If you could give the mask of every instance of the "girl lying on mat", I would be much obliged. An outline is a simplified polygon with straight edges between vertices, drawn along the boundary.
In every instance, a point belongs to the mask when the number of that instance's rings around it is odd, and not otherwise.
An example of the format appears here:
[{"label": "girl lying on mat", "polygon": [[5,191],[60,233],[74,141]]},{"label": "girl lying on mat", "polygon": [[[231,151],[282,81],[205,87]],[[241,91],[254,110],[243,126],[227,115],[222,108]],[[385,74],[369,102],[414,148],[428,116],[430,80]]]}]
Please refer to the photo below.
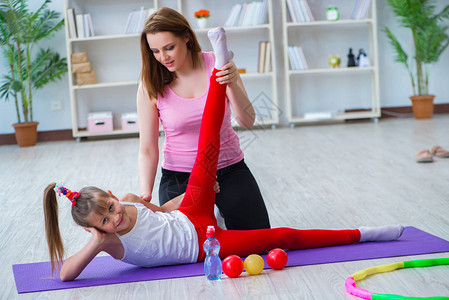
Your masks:
[{"label": "girl lying on mat", "polygon": [[74,280],[97,254],[104,251],[117,259],[139,266],[146,267],[199,262],[206,258],[202,246],[206,238],[206,230],[209,225],[215,226],[217,238],[221,243],[220,257],[224,258],[233,254],[241,256],[266,252],[274,248],[301,249],[348,244],[359,242],[395,240],[401,236],[404,227],[398,225],[342,230],[301,230],[289,228],[283,228],[248,230],[223,230],[218,227],[214,213],[215,192],[214,187],[220,143],[219,135],[224,115],[226,85],[218,83],[216,74],[229,57],[223,28],[216,28],[208,33],[217,59],[211,80],[201,125],[197,155],[184,196],[158,207],[150,203],[143,203],[139,196],[130,193],[119,199],[112,194],[94,187],[85,187],[76,193],[54,183],[47,186],[44,195],[44,205],[46,232],[53,272],[57,263],[59,267],[62,262],[64,252],[58,224],[58,213],[57,194],[66,196],[72,203],[72,216],[76,223],[92,234],[90,241],[78,252],[63,263],[59,273],[62,281]]}]

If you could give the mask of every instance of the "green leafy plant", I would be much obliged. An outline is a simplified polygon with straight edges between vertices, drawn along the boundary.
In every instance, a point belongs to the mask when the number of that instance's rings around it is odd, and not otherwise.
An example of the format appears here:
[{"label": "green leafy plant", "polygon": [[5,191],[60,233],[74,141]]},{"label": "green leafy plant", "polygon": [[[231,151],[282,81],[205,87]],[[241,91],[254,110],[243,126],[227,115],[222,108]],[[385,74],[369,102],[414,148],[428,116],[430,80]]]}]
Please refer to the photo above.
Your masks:
[{"label": "green leafy plant", "polygon": [[0,97],[6,100],[14,99],[17,115],[18,123],[33,121],[33,96],[36,91],[50,82],[59,80],[67,70],[67,63],[66,58],[61,58],[59,54],[53,50],[41,48],[37,50],[33,49],[41,40],[51,38],[53,34],[64,26],[64,21],[58,12],[48,10],[47,5],[52,1],[46,0],[34,13],[28,10],[27,0],[0,0],[0,43],[8,65],[8,73],[4,75],[0,88]]},{"label": "green leafy plant", "polygon": [[428,95],[428,81],[429,77],[428,70],[428,66],[435,63],[439,60],[440,56],[449,44],[448,27],[442,21],[449,18],[449,5],[443,8],[440,13],[435,13],[435,5],[433,0],[386,0],[398,19],[401,26],[411,30],[414,52],[412,61],[409,64],[409,56],[404,50],[397,38],[388,28],[384,29],[395,51],[395,61],[404,65],[408,71],[411,81],[413,91],[413,95]]}]

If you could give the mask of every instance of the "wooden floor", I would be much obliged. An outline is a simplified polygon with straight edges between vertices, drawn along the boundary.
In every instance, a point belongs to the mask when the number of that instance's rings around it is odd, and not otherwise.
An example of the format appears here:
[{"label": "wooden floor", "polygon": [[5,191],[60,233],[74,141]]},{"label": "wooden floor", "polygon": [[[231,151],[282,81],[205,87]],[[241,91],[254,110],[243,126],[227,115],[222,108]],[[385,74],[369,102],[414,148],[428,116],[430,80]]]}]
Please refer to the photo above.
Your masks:
[{"label": "wooden floor", "polygon": [[[253,130],[239,132],[247,162],[259,184],[265,199],[273,227],[286,226],[301,228],[350,228],[364,225],[373,226],[393,223],[414,226],[443,238],[449,240],[449,159],[437,159],[432,164],[415,164],[414,155],[421,148],[431,148],[435,143],[449,149],[449,115],[439,115],[430,120],[398,119],[303,127]],[[242,276],[236,279],[224,279],[219,282],[209,282],[203,277],[142,282],[17,295],[11,264],[47,261],[48,257],[43,227],[42,191],[49,182],[62,179],[70,188],[77,189],[86,185],[96,185],[119,194],[130,192],[139,193],[137,174],[138,138],[123,139],[80,142],[48,142],[29,148],[19,148],[13,145],[0,147],[0,270],[0,299],[248,299],[358,299],[345,293],[344,281],[352,272],[376,265],[404,260],[443,257],[449,257],[449,253],[350,262],[288,268],[281,271],[265,271],[259,276]],[[380,293],[393,293],[411,296],[449,296],[449,266],[421,269],[408,269],[371,277],[361,283],[363,288]],[[61,202],[60,219],[67,254],[74,254],[89,238],[89,234],[75,225],[70,216],[68,203]]]}]

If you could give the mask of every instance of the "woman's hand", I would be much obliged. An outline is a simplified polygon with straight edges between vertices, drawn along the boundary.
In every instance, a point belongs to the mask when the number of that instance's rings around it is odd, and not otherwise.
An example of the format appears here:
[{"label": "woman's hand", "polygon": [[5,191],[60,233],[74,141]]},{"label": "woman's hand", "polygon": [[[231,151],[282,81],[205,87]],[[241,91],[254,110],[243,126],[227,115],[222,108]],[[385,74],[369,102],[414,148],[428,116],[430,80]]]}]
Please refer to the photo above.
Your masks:
[{"label": "woman's hand", "polygon": [[151,202],[152,198],[152,196],[153,195],[149,194],[142,193],[140,196],[141,199],[146,202]]},{"label": "woman's hand", "polygon": [[223,69],[216,73],[217,77],[217,81],[221,84],[226,84],[231,85],[237,82],[237,81],[239,77],[237,68],[234,62],[232,61],[223,66]]},{"label": "woman's hand", "polygon": [[[152,196],[147,194],[147,196],[143,196],[146,194],[141,194],[141,196],[140,197],[136,195],[131,193],[127,193],[118,201],[123,202],[127,202],[138,203],[142,204],[148,208],[153,210],[154,212],[155,205],[150,203]],[[158,209],[155,210],[158,211]]]},{"label": "woman's hand", "polygon": [[220,191],[220,187],[218,182],[216,181],[213,188],[214,188],[214,192],[217,193],[221,192]]}]

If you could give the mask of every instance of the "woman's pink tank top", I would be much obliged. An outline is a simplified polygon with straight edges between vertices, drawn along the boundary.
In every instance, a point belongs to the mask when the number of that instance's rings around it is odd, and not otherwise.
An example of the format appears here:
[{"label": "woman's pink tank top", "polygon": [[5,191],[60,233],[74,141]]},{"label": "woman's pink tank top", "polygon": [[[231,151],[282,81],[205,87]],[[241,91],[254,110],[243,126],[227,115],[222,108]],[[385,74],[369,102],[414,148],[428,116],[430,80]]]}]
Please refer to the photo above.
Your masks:
[{"label": "woman's pink tank top", "polygon": [[[191,172],[197,152],[199,133],[203,112],[209,88],[209,82],[208,87],[204,94],[199,97],[190,99],[183,98],[179,96],[167,85],[164,97],[158,96],[157,105],[159,112],[159,117],[165,133],[165,141],[163,147],[163,156],[162,167],[168,170],[182,172]],[[228,99],[220,135],[221,143],[218,164],[218,169],[226,167],[242,160],[244,155],[240,147],[239,139],[232,127],[231,122],[231,111]],[[207,72],[210,79],[215,62],[213,52],[203,52]]]}]

